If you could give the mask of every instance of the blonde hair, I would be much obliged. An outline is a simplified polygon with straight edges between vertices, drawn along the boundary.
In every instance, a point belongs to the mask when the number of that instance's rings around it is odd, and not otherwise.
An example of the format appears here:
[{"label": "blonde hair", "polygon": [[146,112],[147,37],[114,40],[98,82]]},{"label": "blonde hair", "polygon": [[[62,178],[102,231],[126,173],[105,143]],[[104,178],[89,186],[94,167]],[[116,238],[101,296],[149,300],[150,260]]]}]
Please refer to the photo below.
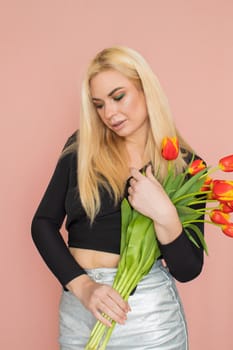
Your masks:
[{"label": "blonde hair", "polygon": [[[135,85],[140,87],[144,93],[150,124],[149,136],[146,144],[145,151],[146,159],[150,159],[155,172],[159,163],[159,180],[162,181],[167,172],[167,162],[161,156],[161,148],[162,139],[167,136],[172,137],[177,136],[181,146],[187,150],[192,150],[181,137],[176,128],[169,109],[168,102],[155,75],[146,61],[139,53],[129,48],[118,46],[107,48],[97,54],[95,58],[90,62],[82,87],[80,125],[77,147],[78,167],[77,182],[82,204],[89,218],[93,221],[101,206],[100,191],[102,186],[109,192],[116,203],[123,197],[126,179],[128,174],[128,156],[123,146],[122,139],[104,125],[97,113],[96,109],[93,103],[90,88],[90,82],[93,77],[101,72],[108,70],[116,70],[132,81]],[[183,171],[185,164],[181,153],[175,161],[177,173]]]}]

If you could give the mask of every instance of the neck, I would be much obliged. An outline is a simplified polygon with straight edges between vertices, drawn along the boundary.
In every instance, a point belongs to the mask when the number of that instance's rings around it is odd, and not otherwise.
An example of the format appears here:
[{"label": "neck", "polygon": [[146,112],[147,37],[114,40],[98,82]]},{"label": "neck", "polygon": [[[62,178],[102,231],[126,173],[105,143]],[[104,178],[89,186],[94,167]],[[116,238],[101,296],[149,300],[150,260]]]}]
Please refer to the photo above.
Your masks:
[{"label": "neck", "polygon": [[148,137],[148,128],[147,126],[143,128],[145,129],[141,129],[134,133],[134,134],[127,137],[124,140],[125,145],[127,150],[133,150],[131,149],[138,150],[142,155],[144,152],[145,148]]},{"label": "neck", "polygon": [[143,167],[146,164],[144,164],[147,160],[145,154],[145,149],[146,141],[144,140],[140,140],[142,142],[139,142],[139,140],[135,140],[132,139],[130,140],[125,141],[125,145],[129,159],[128,162],[129,167],[134,167],[139,169]]}]

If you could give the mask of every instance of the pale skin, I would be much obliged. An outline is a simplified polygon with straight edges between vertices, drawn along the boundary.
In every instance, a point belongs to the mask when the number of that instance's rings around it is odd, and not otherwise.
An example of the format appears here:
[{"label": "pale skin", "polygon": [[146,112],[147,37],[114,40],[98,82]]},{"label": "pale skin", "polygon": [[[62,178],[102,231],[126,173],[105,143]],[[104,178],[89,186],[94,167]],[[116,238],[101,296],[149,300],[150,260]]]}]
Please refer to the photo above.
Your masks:
[{"label": "pale skin", "polygon": [[[180,235],[182,228],[176,209],[158,181],[153,177],[151,166],[147,166],[145,176],[140,173],[138,169],[142,168],[142,157],[149,127],[149,123],[145,99],[142,90],[122,74],[114,70],[109,70],[97,74],[91,81],[90,88],[92,97],[100,118],[106,126],[115,132],[124,139],[125,146],[129,155],[129,177],[131,177],[130,184],[128,191],[128,199],[130,203],[136,210],[149,217],[153,220],[158,240],[163,244],[167,244],[173,241]],[[127,314],[131,307],[122,298],[111,286],[94,282],[88,275],[81,275],[68,283],[66,287],[70,290],[95,317],[106,325],[111,327],[111,323],[101,314],[104,313],[120,324],[124,324],[127,318]],[[71,253],[79,264],[84,268],[113,267],[117,267],[120,255],[92,250],[74,248],[70,248]]]}]

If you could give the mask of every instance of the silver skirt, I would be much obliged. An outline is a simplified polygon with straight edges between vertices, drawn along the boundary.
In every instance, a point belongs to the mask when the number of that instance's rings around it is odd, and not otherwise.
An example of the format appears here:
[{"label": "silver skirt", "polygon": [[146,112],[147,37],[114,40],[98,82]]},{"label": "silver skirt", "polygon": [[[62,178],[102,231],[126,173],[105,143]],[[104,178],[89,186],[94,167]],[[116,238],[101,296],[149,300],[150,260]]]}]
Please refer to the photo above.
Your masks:
[{"label": "silver skirt", "polygon": [[[111,338],[107,346],[107,350],[183,350],[188,350],[187,328],[183,310],[174,280],[168,271],[159,260],[153,266],[148,275],[144,277],[138,285],[134,294],[129,297],[129,303],[132,311],[128,313],[126,323],[122,325],[117,324],[111,336]],[[71,292],[64,291],[61,298],[60,307],[60,350],[83,350],[89,338],[92,329],[96,322],[94,317],[79,301]],[[116,268],[98,268],[86,270],[89,276],[97,282],[101,283],[112,284],[116,272]]]}]

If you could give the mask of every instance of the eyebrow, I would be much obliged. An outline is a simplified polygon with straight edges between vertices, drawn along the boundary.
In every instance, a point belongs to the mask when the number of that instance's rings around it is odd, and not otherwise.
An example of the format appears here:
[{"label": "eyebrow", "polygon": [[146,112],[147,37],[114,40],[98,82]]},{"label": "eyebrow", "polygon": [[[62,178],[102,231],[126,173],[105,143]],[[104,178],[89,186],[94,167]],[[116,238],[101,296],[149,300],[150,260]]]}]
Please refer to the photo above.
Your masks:
[{"label": "eyebrow", "polygon": [[[118,87],[114,89],[108,94],[108,97],[110,97],[117,91],[123,88],[124,87]],[[96,98],[92,98],[92,100],[99,101],[102,99]]]}]

